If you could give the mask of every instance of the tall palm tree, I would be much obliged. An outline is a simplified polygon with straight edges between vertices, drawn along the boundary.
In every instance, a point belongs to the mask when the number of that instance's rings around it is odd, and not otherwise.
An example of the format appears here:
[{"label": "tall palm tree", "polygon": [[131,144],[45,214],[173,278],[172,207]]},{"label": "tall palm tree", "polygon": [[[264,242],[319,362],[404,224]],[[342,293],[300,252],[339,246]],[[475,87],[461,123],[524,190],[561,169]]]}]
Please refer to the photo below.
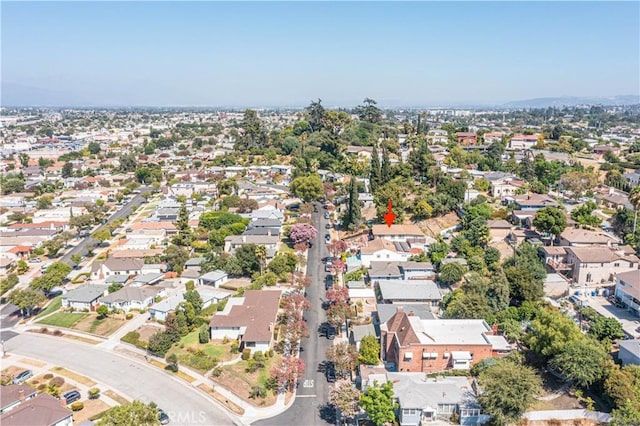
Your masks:
[{"label": "tall palm tree", "polygon": [[632,205],[634,209],[633,232],[635,235],[636,230],[638,210],[640,207],[640,186],[635,186],[631,191],[628,197],[629,201]]},{"label": "tall palm tree", "polygon": [[257,245],[255,249],[255,253],[257,258],[258,258],[260,265],[260,273],[263,274],[267,255],[267,251],[265,245]]}]

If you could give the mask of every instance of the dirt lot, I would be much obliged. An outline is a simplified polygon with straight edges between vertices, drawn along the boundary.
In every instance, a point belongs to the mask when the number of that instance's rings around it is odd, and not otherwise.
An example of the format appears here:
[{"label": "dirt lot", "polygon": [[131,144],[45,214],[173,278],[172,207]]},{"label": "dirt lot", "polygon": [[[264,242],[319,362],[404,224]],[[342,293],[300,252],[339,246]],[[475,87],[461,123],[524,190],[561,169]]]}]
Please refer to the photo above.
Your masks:
[{"label": "dirt lot", "polygon": [[86,420],[87,420],[95,415],[103,412],[109,409],[110,407],[109,405],[99,399],[92,400],[83,401],[85,407],[81,410],[73,413],[73,421],[77,424]]},{"label": "dirt lot", "polygon": [[139,340],[141,341],[148,342],[149,338],[154,334],[159,331],[161,331],[164,329],[162,327],[158,327],[149,325],[145,325],[140,327],[136,330],[140,335]]},{"label": "dirt lot", "polygon": [[5,369],[4,369],[0,372],[0,376],[3,383],[6,381],[10,381],[18,374],[24,370],[24,369],[21,368],[16,366],[10,366]]},{"label": "dirt lot", "polygon": [[218,377],[210,377],[216,382],[220,384],[244,400],[256,406],[266,406],[273,405],[276,401],[276,397],[271,391],[267,391],[267,396],[263,399],[259,398],[253,399],[249,398],[252,386],[260,384],[263,385],[265,380],[269,378],[269,372],[272,365],[280,361],[280,355],[276,354],[273,358],[267,360],[265,367],[253,373],[244,372],[248,361],[243,361],[227,366],[222,367],[222,374]]}]

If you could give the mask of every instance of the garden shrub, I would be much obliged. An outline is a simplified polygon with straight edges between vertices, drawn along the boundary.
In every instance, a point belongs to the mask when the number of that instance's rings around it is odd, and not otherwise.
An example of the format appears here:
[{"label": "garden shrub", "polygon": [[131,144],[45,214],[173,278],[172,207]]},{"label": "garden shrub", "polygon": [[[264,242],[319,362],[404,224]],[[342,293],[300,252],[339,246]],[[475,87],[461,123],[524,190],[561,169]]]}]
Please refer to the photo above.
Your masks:
[{"label": "garden shrub", "polygon": [[82,402],[78,401],[77,401],[73,403],[72,403],[70,408],[71,408],[72,411],[79,411],[83,409],[84,408],[84,404]]},{"label": "garden shrub", "polygon": [[57,376],[53,378],[52,378],[49,383],[50,385],[58,387],[61,387],[65,382],[64,378],[60,377],[61,376]]},{"label": "garden shrub", "polygon": [[246,348],[244,349],[243,349],[241,357],[243,361],[244,359],[245,361],[249,359],[251,355],[251,350],[247,348]]}]

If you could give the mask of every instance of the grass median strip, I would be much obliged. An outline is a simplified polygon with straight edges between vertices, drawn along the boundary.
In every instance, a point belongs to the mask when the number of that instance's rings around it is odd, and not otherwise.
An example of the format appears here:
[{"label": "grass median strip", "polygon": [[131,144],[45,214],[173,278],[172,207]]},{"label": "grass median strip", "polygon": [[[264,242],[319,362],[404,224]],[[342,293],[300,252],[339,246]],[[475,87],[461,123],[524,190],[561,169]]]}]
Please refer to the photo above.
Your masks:
[{"label": "grass median strip", "polygon": [[46,363],[39,361],[26,358],[22,358],[18,361],[25,364],[27,364],[32,365],[38,367],[42,367],[46,365]]},{"label": "grass median strip", "polygon": [[95,386],[97,383],[87,377],[81,375],[61,367],[54,367],[49,371],[53,371],[59,374],[75,381],[89,387]]},{"label": "grass median strip", "polygon": [[243,415],[245,411],[243,408],[232,402],[219,393],[215,391],[209,385],[201,384],[197,387],[208,394],[213,397],[225,406],[235,413],[239,415]]},{"label": "grass median strip", "polygon": [[104,394],[121,405],[127,404],[130,402],[125,398],[123,397],[111,390],[105,390]]}]

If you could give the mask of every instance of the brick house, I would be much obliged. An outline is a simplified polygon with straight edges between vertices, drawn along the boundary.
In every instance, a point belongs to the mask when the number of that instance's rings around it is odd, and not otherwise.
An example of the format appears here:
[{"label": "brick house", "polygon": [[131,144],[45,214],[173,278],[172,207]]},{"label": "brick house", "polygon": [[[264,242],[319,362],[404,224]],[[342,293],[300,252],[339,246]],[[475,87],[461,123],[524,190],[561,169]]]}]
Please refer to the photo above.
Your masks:
[{"label": "brick house", "polygon": [[496,335],[483,319],[430,319],[424,320],[412,314],[408,314],[400,307],[392,317],[386,323],[381,325],[381,359],[392,369],[399,372],[423,372],[428,373],[442,371],[450,369],[469,369],[474,364],[484,359],[508,353],[512,349],[504,337]]}]

